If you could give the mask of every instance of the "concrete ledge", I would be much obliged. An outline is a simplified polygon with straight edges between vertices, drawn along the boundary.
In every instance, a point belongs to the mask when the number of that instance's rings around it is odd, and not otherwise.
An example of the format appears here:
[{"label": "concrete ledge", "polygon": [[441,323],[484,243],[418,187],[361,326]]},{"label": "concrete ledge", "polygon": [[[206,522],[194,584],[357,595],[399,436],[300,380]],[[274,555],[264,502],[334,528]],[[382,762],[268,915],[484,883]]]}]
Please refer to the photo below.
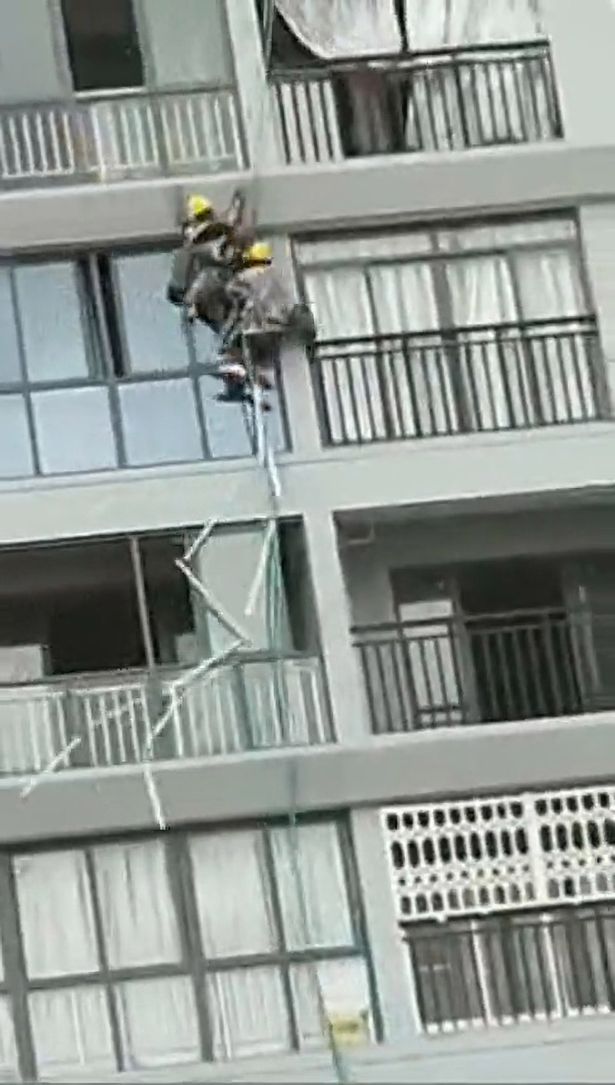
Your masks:
[{"label": "concrete ledge", "polygon": [[[320,811],[442,797],[496,793],[615,779],[615,712],[601,715],[445,730],[437,732],[372,739],[359,746],[334,746],[170,763],[165,763],[155,773],[169,826],[223,822],[287,814],[294,801],[302,811]],[[0,789],[0,840],[1,844],[156,828],[140,769],[124,767],[105,771],[69,771],[46,778],[25,800],[20,795],[24,781],[4,781]]]},{"label": "concrete ledge", "polygon": [[[313,167],[287,167],[258,175],[258,214],[262,229],[274,232],[303,231],[391,222],[441,218],[484,211],[504,212],[523,205],[524,210],[574,206],[581,202],[615,199],[615,145],[597,146],[555,142],[514,147],[488,148],[461,152],[384,156]],[[0,196],[0,236],[3,253],[52,248],[141,241],[176,236],[180,195],[197,187],[206,190],[217,204],[225,205],[234,186],[251,181],[244,173],[68,187],[4,191]]]},{"label": "concrete ledge", "polygon": [[[279,514],[287,516],[413,507],[423,510],[441,506],[449,509],[516,501],[520,505],[540,501],[575,500],[584,494],[603,497],[615,492],[615,422],[572,426],[524,432],[452,437],[324,451],[314,460],[291,455],[281,456],[278,461],[282,490]],[[270,503],[265,475],[252,459],[59,479],[7,482],[0,490],[0,546],[49,539],[199,525],[209,516],[236,522],[269,515]]]},{"label": "concrete ledge", "polygon": [[[507,1082],[612,1082],[615,1050],[612,1018],[604,1021],[569,1021],[472,1032],[464,1035],[419,1040],[407,1045],[386,1044],[347,1051],[345,1058],[352,1082],[405,1083],[415,1081],[446,1083],[483,1082],[487,1085],[503,1080],[502,1064]],[[182,1082],[245,1082],[316,1083],[337,1081],[328,1052],[318,1052],[185,1067],[117,1074],[105,1078],[106,1082],[151,1083],[176,1082],[180,1073]],[[64,1080],[74,1082],[100,1081],[101,1077],[67,1075]]]}]

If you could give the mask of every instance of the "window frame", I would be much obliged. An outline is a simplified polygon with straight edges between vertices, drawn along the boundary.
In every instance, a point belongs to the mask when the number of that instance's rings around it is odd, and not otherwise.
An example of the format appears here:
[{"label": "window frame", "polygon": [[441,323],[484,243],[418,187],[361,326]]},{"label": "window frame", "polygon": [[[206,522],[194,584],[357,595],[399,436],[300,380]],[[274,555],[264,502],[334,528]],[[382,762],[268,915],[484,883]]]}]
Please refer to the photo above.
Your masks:
[{"label": "window frame", "polygon": [[[39,1080],[28,996],[35,991],[59,991],[80,986],[95,987],[104,990],[117,1073],[127,1068],[124,1056],[119,995],[114,991],[122,982],[180,977],[188,979],[195,998],[195,1027],[202,1062],[215,1062],[212,1008],[208,1005],[207,980],[210,976],[263,965],[275,967],[280,972],[289,1027],[289,1052],[301,1050],[300,1033],[291,976],[292,966],[340,960],[364,961],[373,1033],[380,1040],[381,1024],[358,875],[349,824],[343,811],[306,816],[297,820],[297,830],[322,823],[334,827],[341,862],[353,941],[345,945],[290,950],[286,947],[280,908],[279,884],[273,861],[271,834],[278,828],[289,828],[289,821],[279,818],[256,822],[192,826],[172,830],[163,837],[150,832],[44,842],[29,848],[14,847],[0,853],[0,898],[5,903],[0,912],[0,947],[3,953],[4,975],[0,985],[0,995],[9,999],[20,1071],[25,1080]],[[196,900],[195,874],[189,853],[191,837],[242,831],[257,830],[264,842],[266,861],[266,889],[271,892],[276,940],[276,952],[208,958],[203,949]],[[76,851],[85,855],[99,967],[97,971],[40,978],[28,978],[13,859],[31,857],[56,851]],[[109,966],[104,937],[99,894],[96,884],[94,851],[99,846],[154,842],[159,839],[164,851],[169,891],[174,903],[180,953],[177,962],[117,967]]]},{"label": "window frame", "polygon": [[[18,376],[12,381],[0,381],[0,396],[16,395],[24,404],[32,467],[30,474],[8,477],[69,477],[126,470],[143,470],[242,459],[255,453],[254,437],[246,428],[244,447],[218,456],[213,450],[216,428],[215,418],[207,413],[209,391],[202,383],[209,378],[213,383],[213,357],[200,362],[195,330],[183,328],[184,364],[172,370],[130,371],[130,355],[126,331],[126,302],[120,288],[118,261],[137,256],[171,256],[175,245],[167,239],[136,246],[89,250],[84,252],[59,250],[45,254],[34,254],[19,260],[1,260],[0,265],[8,274],[10,314],[15,326],[18,355]],[[71,268],[88,372],[84,377],[54,377],[43,380],[32,379],[28,372],[24,331],[24,318],[18,294],[17,275],[20,267],[62,263]],[[51,391],[69,392],[89,388],[106,390],[115,463],[107,467],[77,467],[61,472],[42,469],[41,436],[36,424],[34,404],[36,395]],[[158,459],[131,463],[128,458],[129,422],[123,411],[121,392],[123,388],[172,382],[183,383],[189,393],[200,449],[198,458]],[[282,378],[278,375],[276,411],[279,416],[281,451],[288,452],[292,448]],[[161,281],[159,305],[168,307]],[[103,274],[108,277],[109,295],[104,297]],[[237,427],[245,426],[245,419],[237,419]]]},{"label": "window frame", "polygon": [[[512,327],[519,329],[519,358],[523,361],[527,380],[527,409],[533,421],[530,428],[559,423],[545,417],[539,383],[533,374],[531,338],[525,336],[526,330],[563,321],[574,328],[576,320],[597,319],[578,210],[568,210],[524,217],[521,221],[505,217],[479,219],[447,220],[377,231],[295,235],[292,244],[299,295],[303,303],[310,304],[307,282],[323,273],[350,270],[360,275],[365,288],[371,332],[366,336],[319,338],[317,345],[325,348],[320,360],[335,368],[335,343],[375,341],[375,381],[386,384],[386,349],[383,365],[378,365],[380,343],[412,336],[412,328],[392,333],[381,326],[374,296],[373,273],[379,268],[416,266],[426,268],[430,276],[433,304],[437,319],[434,329],[421,329],[418,335],[439,335],[448,397],[440,390],[444,402],[450,395],[455,421],[452,433],[464,433],[518,431],[529,427],[516,421],[516,411],[505,396],[503,403],[505,423],[483,427],[473,419],[475,392],[459,367],[459,345],[472,342],[473,327],[456,324],[453,318],[453,293],[446,268],[461,261],[490,259],[503,261],[517,315]],[[536,320],[526,316],[521,285],[523,255],[530,254],[567,254],[579,288],[580,306],[577,315]],[[322,243],[332,246],[349,241],[380,242],[401,237],[409,238],[408,252],[350,254],[323,256],[310,254],[307,262],[302,257],[302,247]],[[606,370],[602,358],[589,366],[593,395],[599,416],[610,402]],[[313,368],[312,383],[325,435],[331,426],[323,369],[320,364]],[[504,232],[510,228],[510,241],[500,237],[492,245],[477,241],[462,247],[454,240],[484,229]],[[395,430],[388,401],[397,394],[379,389],[386,428]],[[515,227],[543,226],[544,237],[515,238]],[[343,422],[341,439],[332,445],[362,443],[361,439],[348,441]],[[334,410],[345,411],[333,392]],[[411,238],[423,239],[424,244],[413,248]],[[505,329],[511,325],[494,322],[492,327]],[[360,423],[350,419],[350,430]],[[441,436],[439,430],[429,436]]]}]

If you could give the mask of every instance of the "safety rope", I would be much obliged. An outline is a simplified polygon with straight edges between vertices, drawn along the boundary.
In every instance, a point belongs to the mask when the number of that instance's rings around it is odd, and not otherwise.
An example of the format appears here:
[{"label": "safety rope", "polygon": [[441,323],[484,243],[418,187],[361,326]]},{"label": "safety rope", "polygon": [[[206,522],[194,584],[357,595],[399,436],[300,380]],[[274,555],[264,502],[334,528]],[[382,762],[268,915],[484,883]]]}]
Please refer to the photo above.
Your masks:
[{"label": "safety rope", "polygon": [[[267,534],[271,540],[268,551],[266,583],[266,620],[267,638],[273,657],[274,694],[281,734],[287,748],[291,750],[294,743],[293,708],[288,692],[287,674],[282,661],[285,644],[285,623],[284,594],[279,533],[281,487],[274,456],[268,440],[268,433],[263,416],[262,402],[246,336],[242,338],[244,363],[252,388],[253,411],[257,433],[258,458],[267,473],[272,532]],[[288,780],[289,804],[287,814],[292,875],[295,887],[301,930],[305,946],[310,945],[311,927],[300,857],[299,810],[299,780],[297,759],[291,756]],[[317,962],[312,960],[309,964],[316,999],[319,1022],[331,1055],[332,1063],[338,1085],[345,1085],[351,1081],[347,1065],[335,1036],[327,1010],[326,1001]]]}]

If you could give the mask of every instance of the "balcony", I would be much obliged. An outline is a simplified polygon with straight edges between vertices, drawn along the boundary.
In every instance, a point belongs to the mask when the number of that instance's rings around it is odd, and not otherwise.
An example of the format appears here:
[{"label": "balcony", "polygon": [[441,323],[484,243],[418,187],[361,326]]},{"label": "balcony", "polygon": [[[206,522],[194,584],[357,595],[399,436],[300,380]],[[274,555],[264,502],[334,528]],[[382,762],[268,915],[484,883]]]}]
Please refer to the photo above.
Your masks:
[{"label": "balcony", "polygon": [[271,76],[280,122],[285,157],[288,164],[319,164],[368,155],[464,150],[469,148],[522,144],[562,138],[562,124],[548,41],[526,43],[483,45],[410,54],[352,59],[275,70]]},{"label": "balcony", "polygon": [[442,802],[400,805],[384,809],[381,814],[396,916],[411,959],[423,1029],[428,1033],[449,1033],[454,1031],[615,1013],[615,915],[612,902],[615,883],[613,787],[598,785],[528,793],[469,795]]},{"label": "balcony", "polygon": [[362,666],[373,732],[378,734],[573,715],[615,709],[615,692],[609,685],[608,676],[611,659],[604,647],[615,631],[615,617],[567,611],[563,608],[547,608],[486,615],[461,615],[353,628],[353,635]]},{"label": "balcony", "polygon": [[54,183],[106,182],[198,172],[218,173],[245,168],[245,161],[236,96],[231,88],[193,88],[189,91],[151,92],[134,91],[100,95],[85,95],[70,101],[26,104],[0,108],[0,184],[5,187]]},{"label": "balcony", "polygon": [[350,445],[467,433],[517,430],[592,421],[608,416],[604,370],[596,321],[591,315],[578,317],[472,326],[399,335],[330,340],[318,343],[313,366],[315,393],[324,445]]},{"label": "balcony", "polygon": [[[318,658],[298,653],[275,657],[262,652],[250,654],[220,666],[188,687],[184,695],[175,689],[169,668],[149,680],[143,671],[81,677],[0,687],[0,775],[9,776],[41,771],[55,759],[58,769],[105,768],[139,763],[151,737],[154,760],[163,761],[252,752],[284,746],[318,745],[330,741],[332,736],[322,672]],[[154,735],[157,721],[168,713],[168,722],[158,735]]]}]

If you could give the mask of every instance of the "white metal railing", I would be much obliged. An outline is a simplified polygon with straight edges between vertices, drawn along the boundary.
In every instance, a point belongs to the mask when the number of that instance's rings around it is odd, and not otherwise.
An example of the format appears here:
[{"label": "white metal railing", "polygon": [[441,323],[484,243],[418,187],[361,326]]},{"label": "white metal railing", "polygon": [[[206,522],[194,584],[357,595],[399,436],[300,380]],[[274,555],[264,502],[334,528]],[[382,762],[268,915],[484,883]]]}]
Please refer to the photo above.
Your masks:
[{"label": "white metal railing", "polygon": [[249,749],[261,749],[279,746],[319,744],[326,742],[328,737],[328,718],[320,665],[315,658],[294,658],[277,661],[251,661],[227,666],[189,687],[181,704],[178,695],[169,690],[172,705],[171,728],[175,757],[191,757],[234,753]]},{"label": "white metal railing", "polygon": [[[153,744],[153,755],[158,760],[230,754],[279,746],[321,744],[329,740],[329,717],[320,660],[298,656],[277,660],[252,658],[217,668],[182,691],[178,691],[167,674],[159,686],[133,673],[104,682],[83,678],[68,688],[49,685],[5,687],[0,690],[0,775],[13,775],[38,771],[60,756],[59,767],[107,767],[138,763],[161,715],[168,711],[168,722]],[[74,740],[79,740],[62,760],[60,755]]]},{"label": "white metal railing", "polygon": [[0,109],[0,183],[7,185],[56,179],[63,182],[91,180],[108,181],[202,169],[212,172],[231,171],[245,167],[235,94],[231,89],[193,90],[183,92],[129,92],[101,97],[85,96],[66,103],[46,103],[6,107]]},{"label": "white metal railing", "polygon": [[433,919],[603,900],[615,896],[615,785],[611,785],[387,807],[381,813],[399,922],[403,923]]}]

